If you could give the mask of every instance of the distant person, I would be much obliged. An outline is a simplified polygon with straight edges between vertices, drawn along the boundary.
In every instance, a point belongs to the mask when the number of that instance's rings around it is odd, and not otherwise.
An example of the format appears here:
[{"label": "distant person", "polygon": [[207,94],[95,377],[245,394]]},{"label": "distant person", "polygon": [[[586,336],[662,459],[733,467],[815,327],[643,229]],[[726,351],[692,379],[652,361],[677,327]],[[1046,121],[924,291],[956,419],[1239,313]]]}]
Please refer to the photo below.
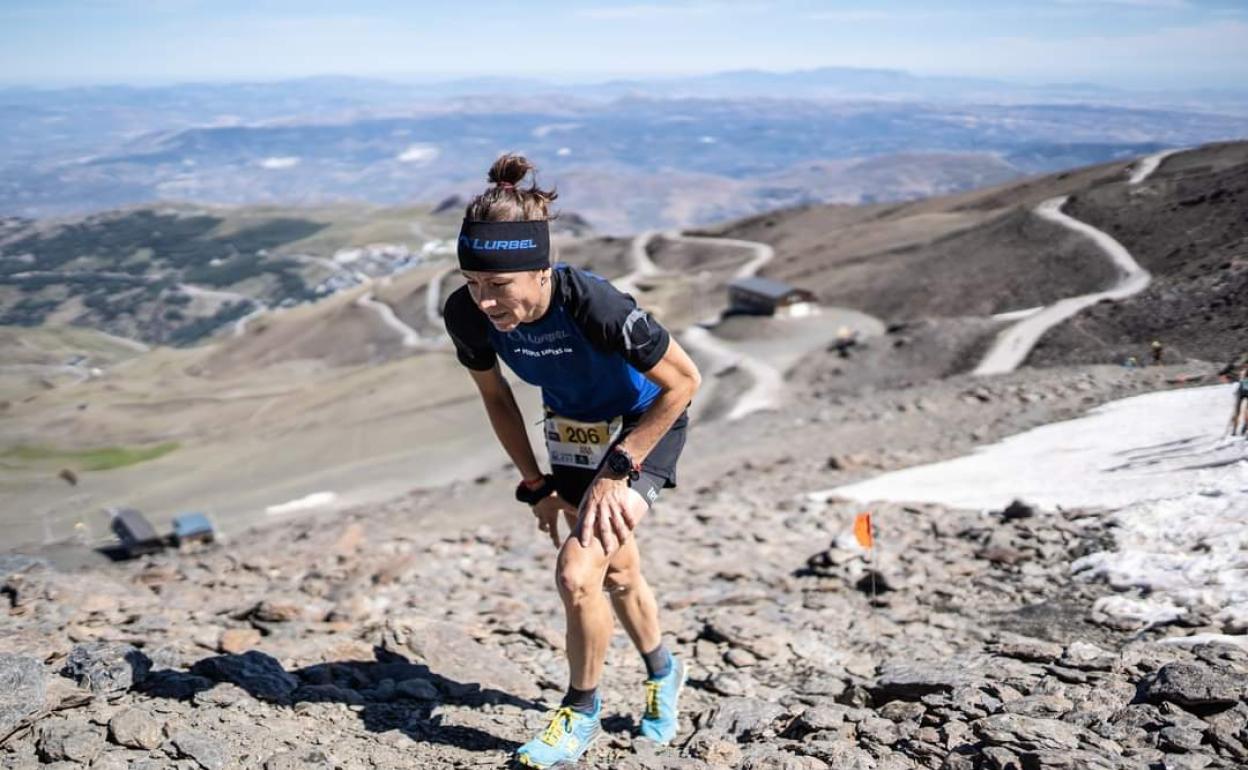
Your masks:
[{"label": "distant person", "polygon": [[[663,645],[655,597],[643,574],[635,530],[663,488],[675,486],[676,464],[685,442],[687,408],[701,381],[697,367],[666,329],[603,278],[550,260],[548,210],[556,195],[535,186],[517,187],[533,168],[522,155],[500,156],[488,172],[491,186],[469,203],[458,241],[459,265],[467,283],[448,298],[444,318],[460,362],[469,369],[497,438],[521,474],[515,497],[531,507],[540,528],[559,549],[555,581],[565,608],[570,682],[561,704],[541,733],[516,751],[519,765],[542,768],[575,763],[601,733],[602,706],[598,689],[612,632],[612,606],[647,666],[640,735],[659,743],[669,743],[678,731],[678,699],[685,680],[685,667]],[[522,379],[541,388],[551,474],[542,474],[527,436],[526,422],[498,365],[499,358]],[[561,541],[558,528],[561,511],[566,516],[570,535]]]},{"label": "distant person", "polygon": [[1152,363],[1155,365],[1161,365],[1164,351],[1164,347],[1160,340],[1152,340],[1151,347]]},{"label": "distant person", "polygon": [[1233,436],[1237,434],[1248,437],[1248,362],[1241,367],[1238,379],[1235,383],[1235,392],[1234,407],[1230,424],[1230,435]]},{"label": "distant person", "polygon": [[857,344],[858,334],[856,330],[853,330],[846,326],[842,326],[838,330],[836,337],[833,344],[840,358],[849,358],[851,349]]}]

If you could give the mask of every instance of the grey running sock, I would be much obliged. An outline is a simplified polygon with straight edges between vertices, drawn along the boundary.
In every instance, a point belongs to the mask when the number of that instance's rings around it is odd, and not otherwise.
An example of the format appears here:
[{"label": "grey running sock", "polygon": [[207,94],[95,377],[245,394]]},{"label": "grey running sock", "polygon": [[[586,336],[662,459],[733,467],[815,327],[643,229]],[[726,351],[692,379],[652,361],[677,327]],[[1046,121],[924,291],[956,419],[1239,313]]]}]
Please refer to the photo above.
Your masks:
[{"label": "grey running sock", "polygon": [[659,646],[652,651],[647,653],[643,653],[643,657],[648,673],[648,678],[653,679],[658,679],[663,677],[670,673],[672,662],[672,657],[661,642]]},{"label": "grey running sock", "polygon": [[569,707],[578,712],[587,715],[592,714],[595,710],[596,688],[586,690],[582,690],[569,686],[561,704],[564,707]]}]

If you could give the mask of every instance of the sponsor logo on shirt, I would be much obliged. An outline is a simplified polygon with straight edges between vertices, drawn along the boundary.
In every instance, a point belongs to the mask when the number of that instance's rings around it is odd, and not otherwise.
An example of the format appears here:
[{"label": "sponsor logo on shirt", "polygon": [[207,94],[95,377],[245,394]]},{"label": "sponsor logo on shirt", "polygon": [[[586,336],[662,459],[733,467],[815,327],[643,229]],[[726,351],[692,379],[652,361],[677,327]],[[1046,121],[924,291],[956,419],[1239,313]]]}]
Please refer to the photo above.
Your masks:
[{"label": "sponsor logo on shirt", "polygon": [[573,348],[562,342],[573,337],[567,331],[558,329],[542,333],[530,333],[517,329],[507,334],[511,341],[522,343],[518,345],[513,345],[513,351],[517,354],[533,358],[555,356],[574,353]]}]

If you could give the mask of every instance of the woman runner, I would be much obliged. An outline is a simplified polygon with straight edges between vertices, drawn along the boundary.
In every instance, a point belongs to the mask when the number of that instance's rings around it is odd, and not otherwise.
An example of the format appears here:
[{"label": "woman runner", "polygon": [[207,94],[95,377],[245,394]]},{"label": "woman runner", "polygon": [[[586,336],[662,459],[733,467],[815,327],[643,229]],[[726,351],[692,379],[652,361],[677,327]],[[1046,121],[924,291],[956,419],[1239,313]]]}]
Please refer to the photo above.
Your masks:
[{"label": "woman runner", "polygon": [[1248,362],[1241,367],[1238,379],[1235,384],[1234,408],[1232,413],[1230,425],[1230,435],[1235,436],[1237,432],[1237,425],[1239,434],[1248,437]]},{"label": "woman runner", "polygon": [[[533,168],[523,156],[503,155],[490,167],[490,186],[468,205],[458,242],[459,263],[467,284],[448,297],[443,316],[461,363],[469,369],[494,432],[522,476],[515,497],[530,506],[540,528],[557,547],[556,584],[565,609],[570,677],[566,694],[543,732],[518,749],[516,758],[522,766],[545,768],[578,760],[599,735],[602,709],[598,688],[613,627],[612,608],[642,656],[647,670],[640,734],[659,743],[668,743],[678,730],[678,700],[685,677],[684,664],[668,652],[662,641],[655,597],[641,570],[641,556],[633,533],[663,488],[675,486],[677,461],[684,444],[688,405],[700,384],[699,371],[679,344],[636,301],[596,275],[550,261],[548,222],[554,191],[518,186]],[[522,379],[541,388],[551,474],[541,472],[525,430],[526,422],[498,365],[500,358]],[[570,536],[560,540],[559,513],[566,515]]]}]

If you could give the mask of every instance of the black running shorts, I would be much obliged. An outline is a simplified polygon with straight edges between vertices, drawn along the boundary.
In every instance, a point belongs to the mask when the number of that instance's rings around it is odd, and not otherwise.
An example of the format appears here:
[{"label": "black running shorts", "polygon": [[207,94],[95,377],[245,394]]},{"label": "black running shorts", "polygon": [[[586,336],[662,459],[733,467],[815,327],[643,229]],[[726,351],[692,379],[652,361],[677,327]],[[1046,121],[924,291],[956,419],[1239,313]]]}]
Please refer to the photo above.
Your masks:
[{"label": "black running shorts", "polygon": [[[681,414],[644,460],[639,478],[629,482],[630,488],[637,490],[651,507],[662,489],[676,486],[676,465],[685,443],[688,416],[687,412]],[[563,499],[574,505],[580,505],[583,497],[597,474],[597,470],[560,465],[552,465],[552,473],[556,490]],[[621,440],[635,428],[639,421],[639,417],[625,417],[620,438]]]}]

